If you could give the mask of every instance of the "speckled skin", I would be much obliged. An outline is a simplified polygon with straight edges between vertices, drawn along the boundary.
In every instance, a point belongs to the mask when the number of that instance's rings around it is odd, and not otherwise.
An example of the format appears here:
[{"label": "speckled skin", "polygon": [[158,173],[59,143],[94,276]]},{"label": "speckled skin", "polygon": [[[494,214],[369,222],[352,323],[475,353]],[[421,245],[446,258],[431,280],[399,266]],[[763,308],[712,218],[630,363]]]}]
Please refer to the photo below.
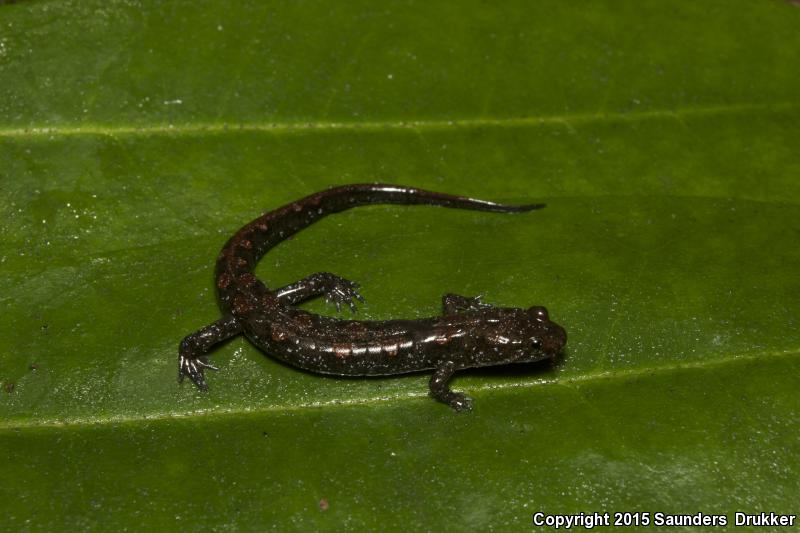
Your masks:
[{"label": "speckled skin", "polygon": [[205,355],[215,344],[240,333],[265,352],[289,364],[312,372],[345,376],[368,376],[398,374],[429,369],[435,370],[429,385],[432,395],[457,410],[471,409],[471,399],[448,388],[449,378],[458,369],[543,360],[554,357],[567,342],[564,328],[550,321],[545,307],[499,308],[482,303],[479,299],[450,294],[443,296],[443,316],[415,320],[355,321],[317,315],[298,309],[295,305],[307,299],[322,295],[339,309],[343,304],[355,311],[354,300],[362,300],[354,283],[329,273],[317,273],[286,287],[270,290],[252,273],[259,259],[272,247],[326,215],[362,205],[379,204],[422,204],[507,213],[528,211],[541,208],[543,204],[507,205],[400,186],[381,184],[355,184],[336,187],[316,193],[263,215],[240,229],[222,248],[216,264],[216,289],[223,318],[184,338],[179,347],[179,379],[188,376],[200,389],[207,389],[203,374],[204,368],[217,369],[206,362]]}]

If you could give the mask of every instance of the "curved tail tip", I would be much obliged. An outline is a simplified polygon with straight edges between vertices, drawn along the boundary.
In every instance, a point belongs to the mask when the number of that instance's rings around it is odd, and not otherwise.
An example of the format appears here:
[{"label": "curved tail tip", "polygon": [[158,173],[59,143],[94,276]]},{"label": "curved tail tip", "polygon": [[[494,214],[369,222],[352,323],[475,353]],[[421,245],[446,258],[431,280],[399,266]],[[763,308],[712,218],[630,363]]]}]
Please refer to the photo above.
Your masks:
[{"label": "curved tail tip", "polygon": [[543,203],[539,203],[535,204],[526,204],[517,206],[517,208],[521,211],[530,211],[540,209],[546,207],[547,204]]}]

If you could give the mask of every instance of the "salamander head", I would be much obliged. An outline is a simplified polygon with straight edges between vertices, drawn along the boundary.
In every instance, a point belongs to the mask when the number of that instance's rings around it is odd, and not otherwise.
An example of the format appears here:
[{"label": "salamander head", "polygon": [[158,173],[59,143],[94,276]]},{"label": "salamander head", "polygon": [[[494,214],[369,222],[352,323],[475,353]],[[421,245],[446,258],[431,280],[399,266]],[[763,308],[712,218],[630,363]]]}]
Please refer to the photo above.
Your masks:
[{"label": "salamander head", "polygon": [[488,331],[485,340],[488,344],[487,356],[496,358],[491,363],[500,364],[515,362],[534,362],[554,357],[562,350],[566,343],[567,337],[565,330],[559,325],[550,320],[546,308],[539,306],[535,306],[528,309],[508,309],[503,317],[495,323],[495,327]]},{"label": "salamander head", "polygon": [[[528,320],[524,331],[526,340],[530,343],[530,361],[534,361],[555,356],[566,346],[567,334],[563,327],[551,321],[546,308],[541,306],[535,306],[526,310]],[[520,362],[528,360],[523,358]]]}]

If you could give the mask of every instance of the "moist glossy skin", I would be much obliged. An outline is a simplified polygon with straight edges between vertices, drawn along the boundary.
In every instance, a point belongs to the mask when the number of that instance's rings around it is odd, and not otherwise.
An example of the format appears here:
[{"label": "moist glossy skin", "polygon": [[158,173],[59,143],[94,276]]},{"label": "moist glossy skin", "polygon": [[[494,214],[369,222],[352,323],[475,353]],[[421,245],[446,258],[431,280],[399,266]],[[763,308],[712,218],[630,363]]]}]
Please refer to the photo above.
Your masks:
[{"label": "moist glossy skin", "polygon": [[543,204],[507,205],[400,186],[380,184],[355,184],[337,187],[316,193],[263,215],[240,229],[222,248],[216,263],[216,290],[222,318],[183,339],[179,349],[179,380],[187,376],[201,389],[208,389],[203,375],[206,368],[217,370],[206,361],[205,354],[218,343],[243,332],[252,343],[270,355],[292,365],[312,372],[344,376],[368,376],[397,374],[434,369],[430,384],[432,396],[458,410],[471,409],[471,398],[449,389],[448,381],[458,369],[544,360],[556,356],[566,344],[566,331],[550,320],[546,308],[537,306],[527,309],[494,307],[474,298],[448,294],[443,297],[443,315],[415,320],[367,321],[345,320],[306,312],[295,307],[299,302],[322,295],[339,310],[343,304],[355,312],[355,300],[363,301],[357,290],[357,284],[326,272],[316,273],[288,286],[270,290],[252,273],[260,258],[272,247],[326,215],[362,205],[379,204],[422,204],[505,213],[523,212],[541,208]]}]

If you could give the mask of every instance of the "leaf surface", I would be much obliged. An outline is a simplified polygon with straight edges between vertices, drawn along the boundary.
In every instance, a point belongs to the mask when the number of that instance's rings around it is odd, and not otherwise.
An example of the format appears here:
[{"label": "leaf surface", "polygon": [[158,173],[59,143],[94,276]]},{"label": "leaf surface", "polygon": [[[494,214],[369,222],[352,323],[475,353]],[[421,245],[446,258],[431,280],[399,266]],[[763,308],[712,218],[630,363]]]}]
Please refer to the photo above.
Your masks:
[{"label": "leaf surface", "polygon": [[[632,511],[691,513],[792,512],[800,494],[798,368],[800,364],[800,159],[795,142],[800,136],[800,9],[786,1],[639,3],[598,2],[578,7],[556,2],[298,3],[23,2],[0,6],[0,281],[0,452],[5,459],[0,487],[3,529],[124,528],[294,529],[531,530],[531,514]],[[236,229],[262,212],[331,185],[368,181],[399,183],[499,201],[546,201],[546,210],[511,216],[420,207],[371,206],[329,217],[271,251],[257,267],[258,276],[273,288],[322,270],[360,282],[367,302],[359,311],[365,320],[436,315],[443,292],[476,295],[501,306],[545,305],[570,336],[560,364],[464,371],[452,384],[475,398],[475,411],[458,415],[427,397],[427,374],[375,379],[317,377],[277,363],[238,337],[215,351],[208,395],[175,383],[177,344],[183,336],[218,318],[211,276],[217,251]],[[321,301],[306,308],[333,314]]]}]

